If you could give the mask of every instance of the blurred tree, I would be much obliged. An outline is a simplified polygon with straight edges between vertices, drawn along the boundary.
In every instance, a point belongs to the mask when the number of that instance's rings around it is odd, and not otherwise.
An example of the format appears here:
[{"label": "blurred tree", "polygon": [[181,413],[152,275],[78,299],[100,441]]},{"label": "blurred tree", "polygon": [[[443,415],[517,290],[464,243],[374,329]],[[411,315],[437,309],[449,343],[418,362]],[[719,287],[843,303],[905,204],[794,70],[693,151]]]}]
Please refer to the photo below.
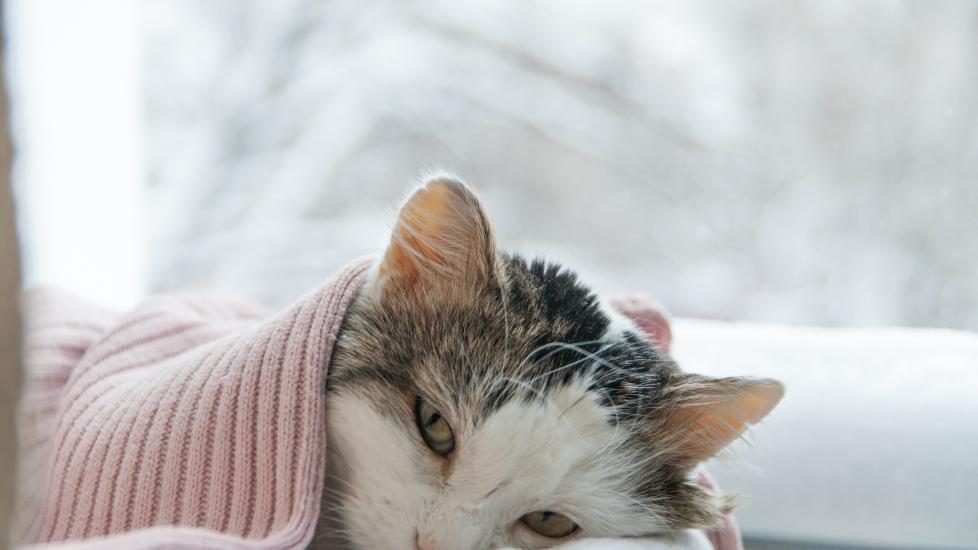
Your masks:
[{"label": "blurred tree", "polygon": [[420,2],[178,0],[147,3],[147,108],[153,189],[153,285],[159,289],[206,283],[235,288],[279,303],[295,296],[352,255],[375,251],[382,241],[387,205],[395,204],[412,178],[433,165],[459,171],[482,191],[506,244],[562,259],[608,290],[644,289],[655,293],[680,315],[822,325],[927,325],[978,329],[978,51],[978,3],[953,0],[926,2],[779,2],[774,0],[662,2],[505,1],[479,4],[435,0]]}]

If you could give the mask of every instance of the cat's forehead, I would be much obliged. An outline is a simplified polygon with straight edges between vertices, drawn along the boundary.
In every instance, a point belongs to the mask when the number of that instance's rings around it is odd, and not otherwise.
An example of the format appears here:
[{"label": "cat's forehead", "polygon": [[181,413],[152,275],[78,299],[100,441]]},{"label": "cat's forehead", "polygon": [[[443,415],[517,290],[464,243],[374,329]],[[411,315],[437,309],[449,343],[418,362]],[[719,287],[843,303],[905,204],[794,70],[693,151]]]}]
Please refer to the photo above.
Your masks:
[{"label": "cat's forehead", "polygon": [[379,302],[362,304],[341,334],[338,350],[337,372],[331,373],[331,384],[379,381],[405,395],[418,394],[477,423],[514,398],[529,401],[545,399],[554,391],[575,382],[587,380],[586,387],[598,395],[604,405],[631,414],[654,392],[663,372],[675,367],[672,362],[649,344],[631,322],[604,305],[589,287],[580,282],[575,274],[558,265],[541,261],[528,262],[518,256],[503,257],[504,274],[498,287],[461,297],[430,296],[424,303]]}]

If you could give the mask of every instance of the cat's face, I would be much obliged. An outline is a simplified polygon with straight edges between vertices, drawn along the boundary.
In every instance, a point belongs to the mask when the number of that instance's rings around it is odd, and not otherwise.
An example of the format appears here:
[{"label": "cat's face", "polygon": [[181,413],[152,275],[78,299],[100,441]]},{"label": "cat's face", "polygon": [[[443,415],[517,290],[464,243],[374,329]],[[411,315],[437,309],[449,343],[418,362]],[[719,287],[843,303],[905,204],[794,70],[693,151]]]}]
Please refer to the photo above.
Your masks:
[{"label": "cat's face", "polygon": [[693,478],[693,469],[766,414],[781,396],[781,385],[769,380],[711,379],[685,373],[631,321],[605,305],[565,269],[498,253],[486,216],[471,190],[449,178],[428,181],[402,208],[388,250],[345,321],[333,356],[327,395],[331,488],[322,501],[327,514],[339,514],[338,531],[357,548],[481,549],[502,547],[545,548],[580,537],[635,536],[716,525],[729,507],[725,498],[705,492]]}]

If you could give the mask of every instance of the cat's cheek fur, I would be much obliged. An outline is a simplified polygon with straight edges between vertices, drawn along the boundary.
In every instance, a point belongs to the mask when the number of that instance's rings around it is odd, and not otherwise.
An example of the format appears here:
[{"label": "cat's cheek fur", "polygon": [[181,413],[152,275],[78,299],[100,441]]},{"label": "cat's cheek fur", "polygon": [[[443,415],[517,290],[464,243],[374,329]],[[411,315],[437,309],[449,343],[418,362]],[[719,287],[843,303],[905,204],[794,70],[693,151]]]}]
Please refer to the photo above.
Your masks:
[{"label": "cat's cheek fur", "polygon": [[361,548],[413,548],[416,521],[423,515],[422,506],[430,492],[428,487],[416,481],[418,477],[414,469],[416,459],[414,455],[415,443],[409,439],[401,428],[375,412],[366,400],[352,393],[338,393],[330,396],[327,407],[327,435],[328,439],[327,482],[328,491],[322,504],[331,513],[339,513],[345,539]]},{"label": "cat's cheek fur", "polygon": [[331,505],[339,505],[344,530],[355,548],[414,548],[417,537],[437,537],[437,541],[452,541],[448,547],[440,544],[437,548],[491,548],[486,543],[494,538],[489,525],[479,521],[481,508],[471,507],[467,501],[452,502],[439,497],[443,465],[433,453],[419,446],[420,439],[414,431],[406,432],[404,427],[378,412],[369,400],[353,393],[339,393],[332,395],[327,411],[331,463],[337,494]]},{"label": "cat's cheek fur", "polygon": [[477,426],[453,426],[458,445],[447,470],[441,459],[422,447],[415,431],[379,412],[376,390],[339,391],[331,395],[327,412],[330,452],[329,471],[338,494],[323,504],[339,508],[344,529],[356,548],[414,548],[415,536],[439,549],[472,549],[505,547],[542,548],[566,542],[540,537],[518,522],[521,516],[531,511],[553,509],[575,518],[585,535],[604,536],[645,533],[656,529],[655,510],[637,510],[625,495],[633,481],[624,469],[635,461],[624,444],[628,428],[609,422],[608,411],[583,381],[556,390],[547,402],[515,400],[505,404]]}]

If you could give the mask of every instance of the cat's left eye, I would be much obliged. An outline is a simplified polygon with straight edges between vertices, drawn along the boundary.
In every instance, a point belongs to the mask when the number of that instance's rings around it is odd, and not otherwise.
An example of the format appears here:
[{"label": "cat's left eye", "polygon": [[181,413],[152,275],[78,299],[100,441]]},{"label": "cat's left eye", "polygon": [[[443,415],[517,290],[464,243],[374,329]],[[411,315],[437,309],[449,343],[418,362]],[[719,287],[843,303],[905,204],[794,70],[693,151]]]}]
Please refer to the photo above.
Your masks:
[{"label": "cat's left eye", "polygon": [[454,435],[447,421],[440,412],[427,402],[419,397],[416,404],[416,418],[419,430],[425,443],[434,451],[442,456],[447,455],[454,449]]},{"label": "cat's left eye", "polygon": [[567,536],[575,532],[578,528],[577,524],[568,517],[558,513],[550,511],[538,511],[524,515],[522,520],[527,526],[535,532],[543,536],[550,538],[559,538]]}]

